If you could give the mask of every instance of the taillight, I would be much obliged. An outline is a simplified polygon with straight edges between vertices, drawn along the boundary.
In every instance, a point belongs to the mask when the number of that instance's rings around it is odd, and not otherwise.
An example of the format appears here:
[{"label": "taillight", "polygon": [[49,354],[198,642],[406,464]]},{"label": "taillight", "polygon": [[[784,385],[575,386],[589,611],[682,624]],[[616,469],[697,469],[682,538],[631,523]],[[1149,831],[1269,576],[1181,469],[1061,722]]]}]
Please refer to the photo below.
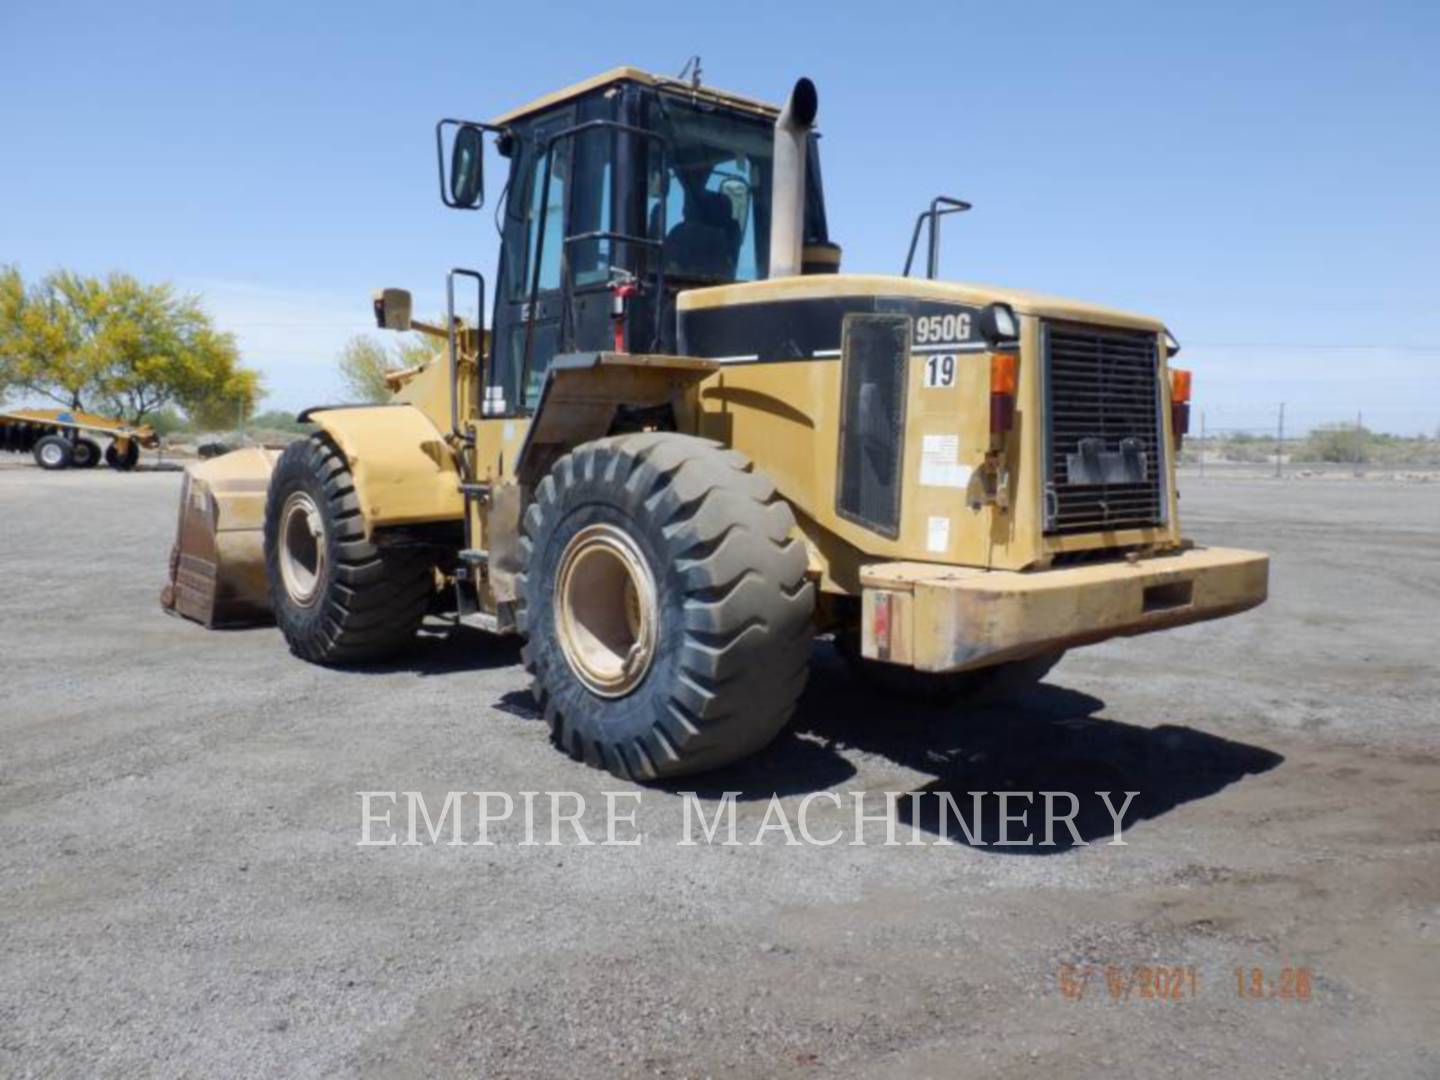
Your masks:
[{"label": "taillight", "polygon": [[1191,388],[1191,374],[1189,370],[1173,368],[1169,370],[1171,395],[1171,427],[1175,446],[1179,447],[1184,437],[1188,432],[1189,423]]},{"label": "taillight", "polygon": [[1018,357],[1012,353],[991,353],[990,429],[992,436],[1006,434],[1013,430],[1017,383]]},{"label": "taillight", "polygon": [[877,589],[873,594],[872,624],[871,628],[876,658],[885,659],[889,657],[891,650],[891,593]]}]

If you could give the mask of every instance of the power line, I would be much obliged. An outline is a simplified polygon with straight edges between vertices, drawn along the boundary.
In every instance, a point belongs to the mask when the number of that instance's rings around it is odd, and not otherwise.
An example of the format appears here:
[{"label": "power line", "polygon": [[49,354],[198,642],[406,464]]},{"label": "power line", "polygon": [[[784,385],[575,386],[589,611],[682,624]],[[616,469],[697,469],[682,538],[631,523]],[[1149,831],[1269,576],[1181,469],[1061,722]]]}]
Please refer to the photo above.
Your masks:
[{"label": "power line", "polygon": [[1190,341],[1185,344],[1207,348],[1261,348],[1321,350],[1379,351],[1440,352],[1440,344],[1426,345],[1427,344],[1346,343],[1234,342],[1220,342]]}]

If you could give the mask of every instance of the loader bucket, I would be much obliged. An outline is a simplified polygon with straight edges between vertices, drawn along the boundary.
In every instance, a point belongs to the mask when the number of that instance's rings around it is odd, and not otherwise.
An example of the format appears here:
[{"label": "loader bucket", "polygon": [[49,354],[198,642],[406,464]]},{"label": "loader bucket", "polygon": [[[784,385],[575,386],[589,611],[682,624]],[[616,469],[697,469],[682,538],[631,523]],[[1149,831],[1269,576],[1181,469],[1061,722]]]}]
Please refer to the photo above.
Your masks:
[{"label": "loader bucket", "polygon": [[279,451],[246,447],[187,468],[182,485],[177,534],[170,558],[169,581],[160,594],[163,608],[212,628],[253,625],[271,622],[263,547],[263,533],[266,491]]}]

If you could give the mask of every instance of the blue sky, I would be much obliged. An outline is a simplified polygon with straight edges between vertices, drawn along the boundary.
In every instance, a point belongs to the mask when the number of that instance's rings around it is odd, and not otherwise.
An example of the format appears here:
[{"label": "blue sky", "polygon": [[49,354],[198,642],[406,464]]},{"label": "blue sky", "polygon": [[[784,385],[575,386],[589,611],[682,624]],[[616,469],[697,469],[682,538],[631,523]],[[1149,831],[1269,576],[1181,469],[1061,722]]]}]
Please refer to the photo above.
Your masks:
[{"label": "blue sky", "polygon": [[914,214],[936,192],[972,199],[977,209],[947,225],[944,277],[1051,291],[1161,316],[1181,339],[1210,428],[1270,427],[1282,399],[1292,428],[1364,415],[1369,427],[1405,432],[1440,430],[1440,63],[1440,4],[1107,4],[832,3],[752,5],[277,3],[11,3],[0,6],[0,100],[5,126],[0,184],[0,257],[33,277],[60,266],[93,272],[122,269],[198,292],[267,379],[267,407],[295,408],[338,396],[333,355],[349,335],[369,329],[369,290],[383,284],[413,288],[419,310],[438,310],[445,268],[468,264],[493,277],[496,251],[490,216],[447,211],[437,201],[432,126],[440,115],[483,117],[622,62],[673,74],[696,51],[711,84],[777,100],[800,73],[817,81],[831,231],[852,270],[898,273]]}]

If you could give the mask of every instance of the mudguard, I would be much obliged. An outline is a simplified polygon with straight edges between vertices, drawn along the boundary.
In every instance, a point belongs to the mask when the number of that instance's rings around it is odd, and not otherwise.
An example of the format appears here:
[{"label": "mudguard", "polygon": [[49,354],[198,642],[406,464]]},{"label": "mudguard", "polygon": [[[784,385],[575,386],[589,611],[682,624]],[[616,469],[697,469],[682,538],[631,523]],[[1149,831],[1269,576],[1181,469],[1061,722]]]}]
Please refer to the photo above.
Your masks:
[{"label": "mudguard", "polygon": [[300,419],[313,423],[335,441],[349,464],[368,532],[380,527],[428,522],[463,520],[464,506],[459,487],[460,476],[455,454],[440,431],[420,409],[408,404],[318,408],[302,413]]},{"label": "mudguard", "polygon": [[584,442],[615,433],[623,410],[630,409],[642,415],[648,410],[667,409],[682,431],[693,431],[694,391],[699,382],[721,367],[718,361],[694,357],[603,352],[560,354],[550,363],[535,414],[528,428],[516,466],[516,475],[522,484],[534,486],[559,456]]},{"label": "mudguard", "polygon": [[[176,540],[171,555],[169,580],[161,596],[162,607],[210,627],[248,625],[270,619],[263,541],[266,494],[279,451],[247,447],[188,468],[182,488]],[[421,411],[409,405],[317,408],[301,415],[334,440],[350,466],[368,532],[383,526],[462,519],[463,506],[455,457],[445,439]]]}]

